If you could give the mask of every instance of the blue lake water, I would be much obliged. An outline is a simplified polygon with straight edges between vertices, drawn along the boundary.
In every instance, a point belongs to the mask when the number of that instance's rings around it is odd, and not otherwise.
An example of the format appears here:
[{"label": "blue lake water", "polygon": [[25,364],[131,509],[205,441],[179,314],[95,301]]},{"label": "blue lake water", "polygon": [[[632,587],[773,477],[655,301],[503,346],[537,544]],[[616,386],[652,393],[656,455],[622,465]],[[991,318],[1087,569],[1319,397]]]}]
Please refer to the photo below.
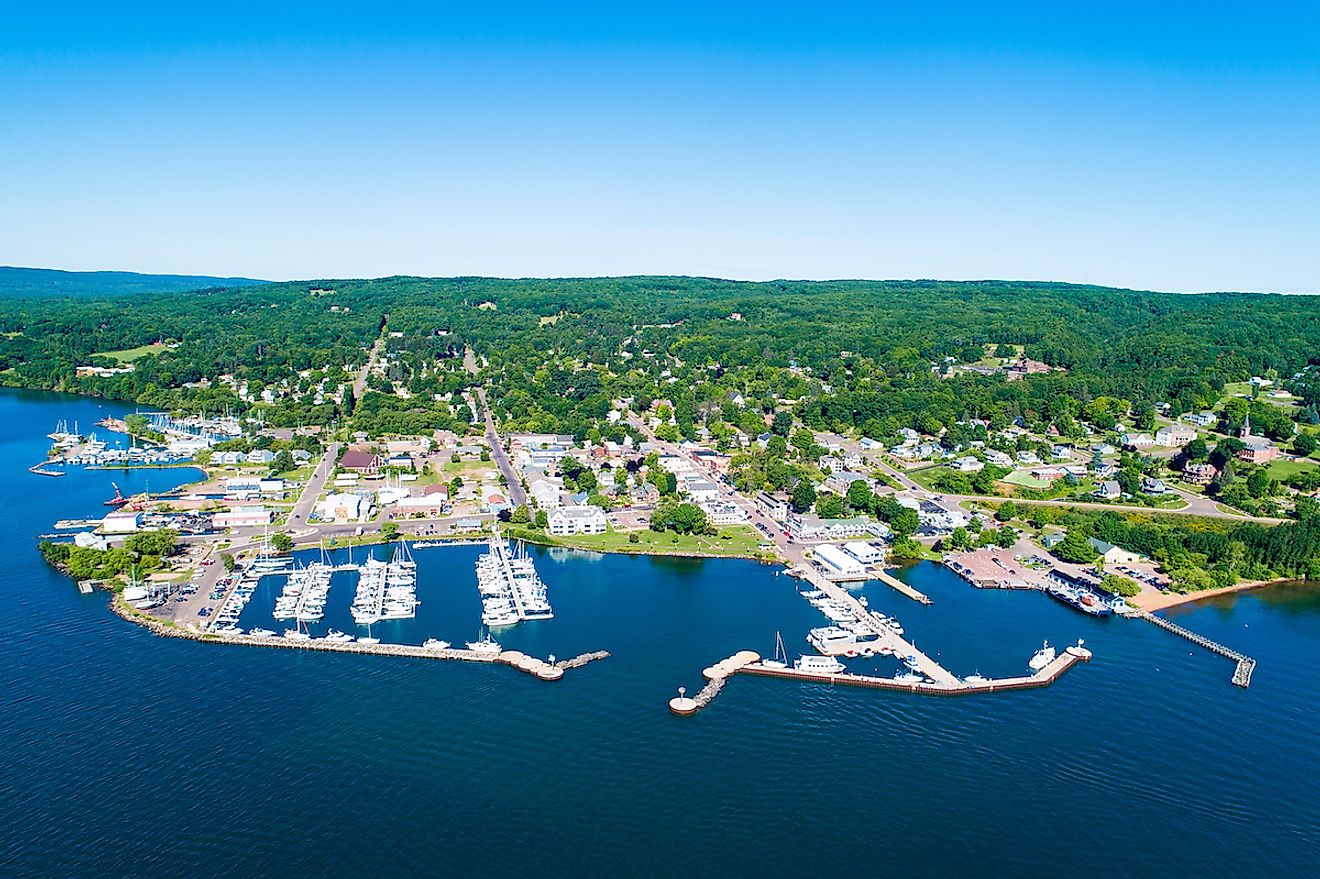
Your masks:
[{"label": "blue lake water", "polygon": [[[183,471],[77,472],[58,480],[31,475],[57,418],[88,424],[124,406],[56,395],[0,392],[0,534],[9,568],[0,582],[0,663],[7,691],[0,719],[0,876],[165,876],[235,874],[285,877],[513,874],[532,876],[791,876],[871,872],[915,875],[1320,876],[1320,677],[1320,590],[1307,585],[1276,587],[1171,611],[1181,623],[1259,659],[1251,689],[1230,687],[1231,664],[1144,622],[1084,617],[1036,593],[977,592],[937,565],[921,564],[899,573],[936,599],[924,608],[875,583],[863,587],[871,604],[900,617],[910,638],[959,674],[1017,675],[1044,638],[1062,646],[1083,637],[1096,656],[1046,689],[991,696],[945,699],[739,677],[698,717],[674,718],[664,704],[678,686],[699,687],[701,668],[741,648],[769,651],[779,630],[792,653],[805,650],[804,633],[824,619],[795,594],[793,581],[753,562],[634,558],[533,550],[558,616],[499,633],[502,644],[542,656],[606,649],[613,655],[548,684],[503,668],[433,661],[226,647],[158,638],[108,613],[104,594],[85,596],[37,555],[35,536],[65,516],[99,516],[112,479],[129,492],[146,480],[158,491],[189,478]],[[393,641],[470,640],[478,631],[474,547],[416,549],[421,604],[416,620],[379,624],[374,634]],[[346,613],[354,575],[336,574],[326,625],[356,631]],[[281,583],[269,577],[242,622],[258,626]],[[897,668],[889,659],[857,667]]]}]

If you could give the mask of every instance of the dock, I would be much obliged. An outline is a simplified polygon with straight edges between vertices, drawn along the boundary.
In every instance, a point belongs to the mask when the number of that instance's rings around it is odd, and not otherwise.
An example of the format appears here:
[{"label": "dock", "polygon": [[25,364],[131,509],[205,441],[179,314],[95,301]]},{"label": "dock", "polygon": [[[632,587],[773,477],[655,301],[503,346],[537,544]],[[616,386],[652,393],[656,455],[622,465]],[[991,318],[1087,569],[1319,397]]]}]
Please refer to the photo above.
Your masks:
[{"label": "dock", "polygon": [[830,597],[848,605],[865,631],[858,633],[866,637],[874,637],[874,642],[881,650],[888,648],[901,658],[913,658],[916,664],[915,670],[937,683],[951,685],[960,682],[957,677],[885,625],[876,620],[871,611],[861,603],[855,595],[810,568],[798,568],[798,575],[814,587]]},{"label": "dock", "polygon": [[1233,685],[1245,688],[1249,687],[1256,663],[1254,659],[1185,628],[1167,619],[1142,610],[1135,615],[1190,641],[1207,650],[1235,662],[1236,666],[1231,681]]},{"label": "dock", "polygon": [[889,586],[901,594],[924,605],[929,605],[933,603],[932,599],[928,596],[882,569],[875,572],[875,578]]},{"label": "dock", "polygon": [[[871,675],[810,672],[768,665],[761,661],[735,662],[739,657],[756,656],[752,651],[744,651],[705,670],[710,682],[694,697],[689,699],[683,694],[669,702],[670,711],[681,716],[692,715],[710,705],[732,676],[738,674],[794,680],[799,682],[859,687],[940,696],[958,696],[1008,692],[1048,686],[1079,662],[1090,662],[1092,652],[1079,644],[1067,648],[1036,674],[971,682],[961,680],[909,682]],[[711,677],[712,670],[720,671],[718,675]],[[736,662],[732,668],[726,664]]]}]

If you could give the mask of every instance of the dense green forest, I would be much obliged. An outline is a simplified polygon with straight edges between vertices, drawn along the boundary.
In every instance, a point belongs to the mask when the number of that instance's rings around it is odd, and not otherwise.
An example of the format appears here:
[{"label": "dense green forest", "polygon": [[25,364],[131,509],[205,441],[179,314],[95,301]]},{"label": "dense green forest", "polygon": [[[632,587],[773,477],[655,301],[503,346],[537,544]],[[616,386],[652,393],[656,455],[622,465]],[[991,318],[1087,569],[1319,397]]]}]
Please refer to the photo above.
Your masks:
[{"label": "dense green forest", "polygon": [[255,279],[215,277],[211,276],[147,274],[117,271],[72,272],[61,270],[0,266],[0,297],[66,295],[104,296],[189,291],[207,288],[245,286],[266,283]]},{"label": "dense green forest", "polygon": [[[571,280],[422,279],[401,277],[362,281],[316,281],[132,297],[8,297],[0,318],[0,381],[10,385],[73,390],[170,407],[259,407],[216,381],[221,375],[279,391],[272,409],[304,420],[351,412],[356,401],[313,404],[305,391],[309,380],[347,381],[387,322],[397,385],[433,395],[452,395],[464,383],[456,367],[466,343],[484,358],[482,374],[505,422],[513,426],[584,434],[598,425],[613,396],[671,400],[681,436],[712,420],[749,430],[789,399],[805,424],[884,435],[909,424],[930,433],[969,417],[1102,422],[1131,405],[1168,401],[1176,414],[1217,401],[1225,384],[1257,373],[1290,377],[1320,352],[1320,307],[1313,298],[1236,294],[1176,295],[1059,284],[996,282],[736,282],[711,279],[649,277]],[[1062,369],[1016,381],[955,368],[979,360],[991,344],[1022,345],[1026,356]],[[133,373],[78,377],[77,366],[116,366],[105,354],[155,344],[161,349],[135,360]],[[726,405],[733,393],[746,401],[739,408]]]}]

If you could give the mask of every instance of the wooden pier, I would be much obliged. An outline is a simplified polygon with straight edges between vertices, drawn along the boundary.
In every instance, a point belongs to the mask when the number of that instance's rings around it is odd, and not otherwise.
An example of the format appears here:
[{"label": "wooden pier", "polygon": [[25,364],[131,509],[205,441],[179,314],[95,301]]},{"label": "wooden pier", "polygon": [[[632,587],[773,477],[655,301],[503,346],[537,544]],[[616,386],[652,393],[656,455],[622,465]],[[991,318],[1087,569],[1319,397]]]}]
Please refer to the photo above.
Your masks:
[{"label": "wooden pier", "polygon": [[1244,688],[1249,687],[1256,663],[1254,659],[1187,629],[1167,619],[1145,611],[1140,611],[1135,615],[1184,638],[1214,653],[1234,661],[1237,664],[1230,683]]},{"label": "wooden pier", "polygon": [[929,605],[933,603],[931,598],[913,587],[882,569],[876,572],[875,577],[901,594],[924,605]]},{"label": "wooden pier", "polygon": [[[725,665],[735,658],[751,652],[747,651],[707,669],[708,684],[693,698],[680,697],[670,700],[670,711],[681,716],[693,715],[710,704],[734,674],[738,674],[794,680],[798,682],[860,687],[938,696],[959,696],[1007,692],[1048,686],[1079,662],[1088,662],[1092,657],[1091,651],[1079,644],[1067,648],[1036,674],[972,682],[955,679],[950,682],[931,681],[911,682],[876,676],[844,672],[835,674],[804,671],[767,665],[760,661],[737,664],[733,669],[727,669]],[[712,670],[728,671],[711,677]]]}]

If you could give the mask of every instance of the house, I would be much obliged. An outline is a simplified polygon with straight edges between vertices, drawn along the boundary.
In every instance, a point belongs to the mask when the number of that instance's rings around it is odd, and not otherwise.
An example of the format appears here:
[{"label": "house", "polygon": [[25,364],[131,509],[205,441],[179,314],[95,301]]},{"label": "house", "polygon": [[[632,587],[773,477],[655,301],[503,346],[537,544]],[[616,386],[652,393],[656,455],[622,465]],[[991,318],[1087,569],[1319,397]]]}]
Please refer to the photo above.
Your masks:
[{"label": "house", "polygon": [[548,510],[561,506],[561,495],[560,486],[545,479],[536,479],[529,484],[529,492],[539,508]]},{"label": "house", "polygon": [[1056,444],[1051,447],[1051,456],[1057,460],[1067,460],[1070,456],[1070,452],[1066,446]]},{"label": "house", "polygon": [[213,465],[224,466],[229,466],[238,465],[244,463],[247,457],[245,453],[240,451],[218,451],[212,453],[211,462]]},{"label": "house", "polygon": [[860,439],[859,446],[864,450],[870,451],[884,448],[882,444],[875,440],[865,436]]},{"label": "house", "polygon": [[1042,534],[1040,541],[1041,545],[1047,550],[1051,550],[1065,539],[1067,532],[1059,531]]},{"label": "house", "polygon": [[380,456],[372,452],[349,449],[343,453],[338,463],[341,468],[361,473],[375,473],[380,469],[382,462]]},{"label": "house", "polygon": [[1132,564],[1141,562],[1143,558],[1140,554],[1119,547],[1094,537],[1088,539],[1089,545],[1102,557],[1106,565]]},{"label": "house", "polygon": [[310,462],[312,457],[311,453],[303,449],[294,449],[291,453],[292,459],[297,463],[301,464]]},{"label": "house", "polygon": [[747,521],[748,517],[745,511],[736,504],[726,501],[715,500],[705,502],[700,504],[702,510],[706,513],[708,521],[712,524],[718,526],[738,524]]},{"label": "house", "polygon": [[1024,464],[1032,465],[1040,463],[1040,459],[1035,452],[1028,450],[1023,450],[1016,453],[1016,459],[1020,462]]},{"label": "house", "polygon": [[228,511],[216,513],[212,518],[212,527],[216,530],[222,530],[228,528],[257,527],[269,525],[273,517],[272,511],[260,506],[237,506]]},{"label": "house", "polygon": [[866,570],[864,564],[850,554],[846,553],[838,547],[828,543],[819,546],[814,550],[813,559],[824,572],[827,577],[834,580],[858,580],[866,578]]},{"label": "house", "polygon": [[1217,423],[1218,419],[1217,415],[1213,412],[1209,411],[1203,411],[1199,413],[1188,413],[1181,416],[1182,420],[1194,425],[1202,427],[1210,427]]},{"label": "house", "polygon": [[1177,424],[1160,428],[1155,435],[1156,444],[1163,446],[1182,446],[1197,438],[1197,433],[1195,429],[1183,424]]},{"label": "house", "polygon": [[1047,482],[1051,482],[1061,478],[1065,475],[1065,471],[1061,468],[1056,466],[1041,466],[1030,469],[1029,474],[1033,479]]},{"label": "house", "polygon": [[1099,485],[1092,493],[1095,497],[1102,499],[1116,499],[1122,497],[1122,492],[1120,484],[1115,480],[1106,480]]},{"label": "house", "polygon": [[1128,432],[1121,435],[1121,442],[1124,448],[1133,449],[1137,449],[1146,448],[1155,445],[1155,439],[1148,433],[1140,432],[1134,433]]},{"label": "house", "polygon": [[685,491],[694,501],[699,502],[712,501],[718,499],[720,493],[718,485],[712,482],[701,480],[694,480],[687,482]]},{"label": "house", "polygon": [[1143,476],[1141,483],[1141,490],[1147,494],[1156,495],[1168,494],[1169,490],[1163,481],[1157,478],[1148,476]]},{"label": "house", "polygon": [[1193,462],[1185,465],[1183,472],[1183,479],[1191,484],[1200,485],[1207,485],[1211,483],[1219,471],[1211,464],[1207,462]]},{"label": "house", "polygon": [[757,496],[756,501],[770,518],[777,522],[784,522],[788,518],[789,512],[788,499],[781,497],[777,497],[767,492],[762,492]]},{"label": "house", "polygon": [[142,526],[142,513],[128,510],[116,510],[106,515],[102,520],[102,531],[107,534],[123,534],[137,532]]},{"label": "house", "polygon": [[1278,458],[1280,451],[1268,438],[1249,434],[1240,437],[1245,446],[1238,454],[1238,458],[1243,461],[1254,464],[1263,464]]},{"label": "house", "polygon": [[845,495],[852,483],[860,481],[865,483],[869,481],[867,477],[860,473],[849,471],[840,471],[832,473],[827,479],[824,486],[841,495]]},{"label": "house", "polygon": [[560,507],[550,511],[548,518],[548,533],[554,536],[568,536],[578,534],[604,534],[607,529],[607,521],[603,510],[598,507],[589,505]]},{"label": "house", "polygon": [[1008,454],[998,450],[992,449],[987,449],[985,453],[986,461],[991,464],[1000,467],[1011,467],[1013,464],[1013,459]]},{"label": "house", "polygon": [[486,511],[496,514],[502,511],[509,509],[509,502],[504,495],[497,493],[490,493],[485,500],[483,506]]},{"label": "house", "polygon": [[253,464],[261,464],[263,465],[272,463],[276,456],[275,453],[268,449],[255,449],[251,452],[247,453],[246,458],[246,463]]},{"label": "house", "polygon": [[978,472],[984,468],[984,462],[973,456],[964,456],[953,461],[952,466],[960,472],[967,473]]},{"label": "house", "polygon": [[392,454],[385,462],[385,466],[402,469],[409,470],[413,469],[414,465],[411,455],[399,453],[400,454]]}]

